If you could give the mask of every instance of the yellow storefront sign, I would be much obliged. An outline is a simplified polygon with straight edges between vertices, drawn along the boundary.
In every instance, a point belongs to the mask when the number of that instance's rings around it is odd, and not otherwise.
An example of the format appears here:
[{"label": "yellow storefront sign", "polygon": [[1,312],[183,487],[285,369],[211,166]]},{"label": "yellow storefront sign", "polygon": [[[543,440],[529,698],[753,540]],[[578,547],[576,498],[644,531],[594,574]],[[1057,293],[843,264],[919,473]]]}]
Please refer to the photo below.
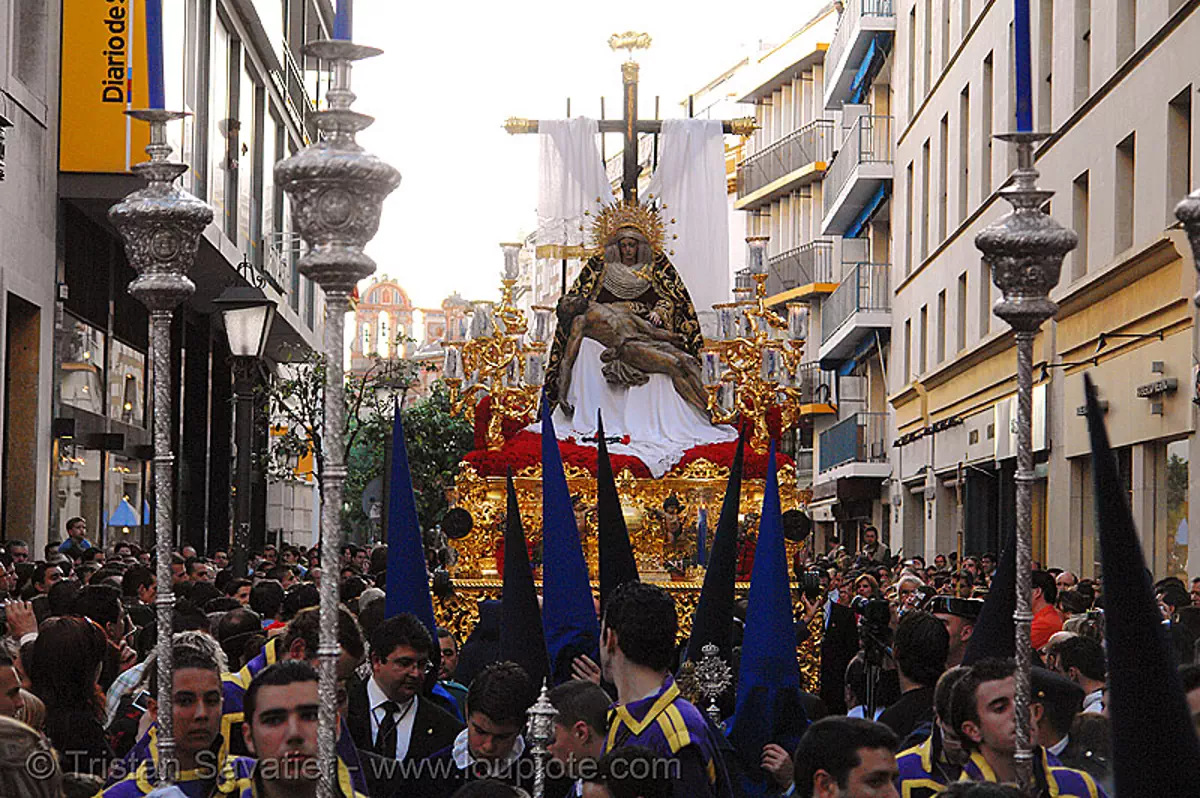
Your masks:
[{"label": "yellow storefront sign", "polygon": [[126,117],[126,109],[145,108],[148,103],[144,10],[142,0],[63,0],[61,85],[60,170],[70,172],[115,173],[128,172],[131,165],[146,160],[144,149],[149,140],[149,125]]},{"label": "yellow storefront sign", "polygon": [[[298,458],[292,472],[295,478],[311,483],[315,472],[315,458],[311,440],[309,440],[305,453]],[[281,437],[287,434],[289,429],[286,425],[280,424],[270,425],[269,432],[272,437]]]}]

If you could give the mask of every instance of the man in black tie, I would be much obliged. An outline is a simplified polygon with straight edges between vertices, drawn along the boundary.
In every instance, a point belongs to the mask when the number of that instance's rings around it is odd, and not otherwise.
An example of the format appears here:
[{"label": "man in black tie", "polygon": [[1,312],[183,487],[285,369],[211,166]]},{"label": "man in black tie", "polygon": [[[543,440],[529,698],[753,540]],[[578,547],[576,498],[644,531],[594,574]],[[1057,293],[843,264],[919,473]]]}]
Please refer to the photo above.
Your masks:
[{"label": "man in black tie", "polygon": [[[404,613],[386,620],[377,627],[370,637],[372,676],[351,689],[347,722],[356,746],[381,758],[414,763],[451,744],[462,727],[454,717],[420,694],[432,667],[433,641],[427,629],[415,615]],[[380,767],[381,762],[365,762],[371,794],[387,795],[397,779],[403,780],[403,772],[394,767]]]}]

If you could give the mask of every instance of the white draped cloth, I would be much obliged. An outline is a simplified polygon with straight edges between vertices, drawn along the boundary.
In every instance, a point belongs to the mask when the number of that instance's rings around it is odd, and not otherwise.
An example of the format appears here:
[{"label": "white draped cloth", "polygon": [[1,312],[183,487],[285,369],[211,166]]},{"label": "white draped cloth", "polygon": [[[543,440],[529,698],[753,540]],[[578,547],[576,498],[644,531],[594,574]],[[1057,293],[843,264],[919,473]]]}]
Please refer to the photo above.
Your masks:
[{"label": "white draped cloth", "polygon": [[[640,459],[655,478],[661,477],[677,464],[685,453],[696,446],[737,440],[737,432],[730,426],[714,426],[706,416],[679,396],[670,377],[664,374],[650,373],[647,385],[629,387],[610,385],[602,374],[600,355],[606,348],[595,340],[584,338],[573,368],[567,400],[575,409],[573,417],[568,418],[560,406],[555,412],[553,422],[559,439],[575,438],[578,444],[596,446],[582,439],[595,436],[597,431],[597,410],[602,411],[606,438],[629,436],[629,444],[615,443],[608,446],[610,454],[631,455]],[[534,424],[527,429],[541,433],[540,424]]]},{"label": "white draped cloth", "polygon": [[666,224],[668,249],[675,252],[669,257],[690,292],[696,312],[703,318],[711,314],[712,305],[728,301],[730,296],[729,237],[729,212],[722,122],[704,119],[667,119],[662,124],[662,156],[649,184],[648,193],[667,206],[662,216]]},{"label": "white draped cloth", "polygon": [[591,227],[584,212],[595,213],[612,199],[612,189],[608,182],[598,144],[599,129],[596,119],[577,117],[565,120],[544,120],[539,122],[540,143],[537,241],[539,245],[576,246],[585,243]]}]

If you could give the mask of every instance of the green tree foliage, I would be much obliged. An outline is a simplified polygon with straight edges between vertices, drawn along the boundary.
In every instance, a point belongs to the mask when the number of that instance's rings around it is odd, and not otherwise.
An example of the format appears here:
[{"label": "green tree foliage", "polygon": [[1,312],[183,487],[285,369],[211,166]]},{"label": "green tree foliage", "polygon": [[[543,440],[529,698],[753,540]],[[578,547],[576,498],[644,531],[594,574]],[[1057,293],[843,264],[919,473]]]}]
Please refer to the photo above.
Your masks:
[{"label": "green tree foliage", "polygon": [[[386,449],[392,433],[395,400],[403,403],[419,379],[419,363],[409,359],[377,359],[364,375],[346,374],[346,425],[345,430],[347,473],[343,497],[343,523],[350,539],[364,542],[377,536],[373,524],[362,508],[362,494],[372,480],[384,474]],[[297,350],[259,390],[259,406],[277,430],[262,464],[271,482],[295,478],[295,464],[313,449],[313,477],[322,493],[325,467],[322,444],[324,432],[323,395],[326,361],[321,353]],[[447,508],[446,489],[452,486],[459,460],[471,447],[473,436],[469,422],[451,414],[448,392],[440,382],[435,384],[431,395],[406,407],[403,415],[419,520],[424,530],[438,524]],[[398,340],[397,347],[412,341]]]},{"label": "green tree foliage", "polygon": [[473,442],[473,430],[471,424],[460,415],[452,414],[448,390],[442,381],[435,382],[431,394],[404,410],[403,419],[418,514],[423,530],[440,523],[448,507],[446,493],[453,485],[458,466],[465,454],[471,450]]},{"label": "green tree foliage", "polygon": [[[448,507],[446,492],[452,487],[459,462],[470,449],[473,441],[473,432],[470,424],[460,416],[451,414],[448,391],[440,381],[433,384],[431,394],[403,408],[403,419],[407,449],[419,522],[423,531],[437,526]],[[366,539],[375,534],[362,506],[362,492],[372,480],[381,476],[386,490],[385,449],[391,438],[393,413],[389,411],[369,416],[360,422],[359,433],[348,456],[349,472],[346,485],[346,526],[358,539]]]},{"label": "green tree foliage", "polygon": [[[320,352],[296,349],[289,353],[278,372],[270,375],[258,390],[260,410],[276,429],[262,465],[269,481],[280,481],[306,475],[295,471],[297,463],[311,451],[313,456],[312,476],[323,496],[325,465],[323,439],[325,432],[323,399],[326,376],[326,357]],[[393,397],[407,392],[417,379],[417,363],[409,359],[387,359],[376,357],[369,369],[362,375],[346,373],[345,378],[346,422],[343,431],[348,464],[347,488],[358,485],[357,498],[366,482],[355,471],[355,454],[361,436],[378,438],[380,428],[390,429]],[[397,339],[396,347],[411,343],[411,339]],[[343,499],[349,501],[351,497],[347,491]]]}]

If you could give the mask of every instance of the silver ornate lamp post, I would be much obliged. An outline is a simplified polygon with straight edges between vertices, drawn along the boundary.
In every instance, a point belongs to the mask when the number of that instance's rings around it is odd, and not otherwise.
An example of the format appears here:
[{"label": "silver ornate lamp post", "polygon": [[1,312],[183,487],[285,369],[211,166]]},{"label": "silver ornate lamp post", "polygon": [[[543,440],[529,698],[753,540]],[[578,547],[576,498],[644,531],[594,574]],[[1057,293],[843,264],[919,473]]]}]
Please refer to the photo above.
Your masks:
[{"label": "silver ornate lamp post", "polygon": [[545,791],[546,763],[549,756],[548,746],[554,741],[554,720],[558,714],[548,697],[548,686],[543,682],[538,699],[527,711],[527,735],[535,765],[532,798],[543,798]]},{"label": "silver ornate lamp post", "polygon": [[135,174],[147,180],[147,187],[134,192],[110,209],[109,218],[125,240],[127,258],[138,274],[127,290],[147,307],[151,318],[150,336],[153,380],[154,494],[157,569],[157,658],[160,783],[169,784],[176,778],[175,742],[173,736],[173,682],[172,621],[174,602],[171,561],[174,548],[173,483],[174,456],[171,450],[170,424],[172,395],[171,358],[171,325],[175,309],[196,290],[187,273],[193,263],[200,235],[214,217],[212,207],[175,185],[175,180],[187,171],[188,165],[167,160],[172,150],[166,139],[166,122],[181,119],[187,114],[157,109],[128,112],[133,118],[150,123],[151,138],[146,150],[151,160],[131,167]]},{"label": "silver ornate lamp post", "polygon": [[300,271],[321,287],[327,300],[324,339],[326,379],[324,394],[324,458],[322,508],[320,612],[320,706],[318,744],[322,764],[319,795],[328,798],[336,794],[336,682],[338,603],[338,566],[343,535],[341,516],[345,476],[345,443],[344,326],[350,295],[357,283],[375,271],[375,262],[362,251],[378,229],[383,200],[401,182],[398,171],[362,149],[354,135],[374,122],[371,117],[349,109],[356,97],[349,87],[352,62],[381,54],[379,49],[356,45],[346,40],[320,40],[306,45],[305,55],[333,64],[332,84],[327,94],[328,108],[316,114],[316,123],[325,138],[275,166],[276,181],[290,196],[295,224],[310,249],[299,263]]},{"label": "silver ornate lamp post", "polygon": [[1033,164],[1033,145],[1046,134],[1023,132],[996,136],[1017,146],[1018,166],[1009,185],[999,192],[1014,210],[976,235],[975,244],[992,268],[992,279],[1003,295],[993,308],[995,314],[1010,325],[1016,336],[1018,390],[1016,498],[1016,689],[1015,693],[1017,742],[1016,761],[1020,786],[1027,792],[1033,787],[1033,754],[1030,736],[1030,716],[1032,647],[1031,638],[1032,490],[1035,481],[1032,442],[1032,367],[1034,338],[1044,321],[1056,314],[1057,306],[1048,296],[1059,280],[1063,257],[1077,245],[1077,236],[1040,210],[1053,193],[1036,187],[1038,174]]}]

